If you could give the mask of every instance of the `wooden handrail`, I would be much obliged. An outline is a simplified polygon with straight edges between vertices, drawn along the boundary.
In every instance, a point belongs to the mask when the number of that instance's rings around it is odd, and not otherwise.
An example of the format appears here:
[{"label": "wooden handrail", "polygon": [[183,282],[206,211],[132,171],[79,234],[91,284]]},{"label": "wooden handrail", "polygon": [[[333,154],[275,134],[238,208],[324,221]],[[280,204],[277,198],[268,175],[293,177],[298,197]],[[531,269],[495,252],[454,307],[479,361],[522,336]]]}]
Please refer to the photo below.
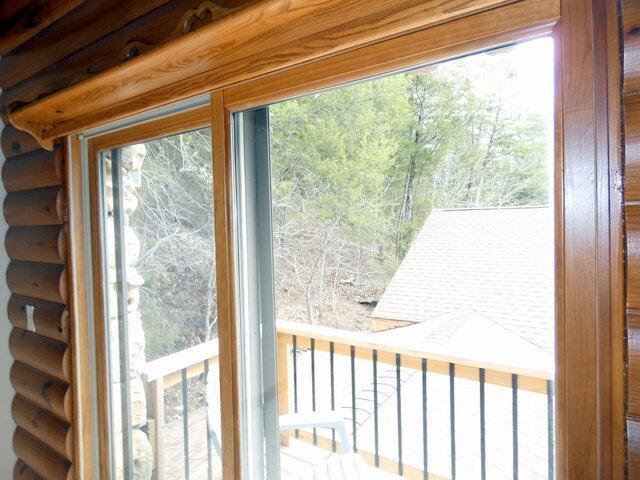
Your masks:
[{"label": "wooden handrail", "polygon": [[209,341],[154,360],[147,363],[144,367],[141,372],[142,379],[146,382],[150,382],[160,378],[164,378],[182,370],[199,364],[205,361],[217,358],[219,353],[218,346],[218,339]]},{"label": "wooden handrail", "polygon": [[463,366],[477,368],[498,372],[513,374],[547,380],[553,379],[553,369],[551,365],[543,366],[536,368],[525,363],[526,359],[514,359],[514,364],[504,364],[461,356],[444,354],[439,352],[415,349],[409,347],[404,343],[390,341],[380,342],[372,333],[366,332],[348,331],[327,327],[303,324],[287,321],[278,321],[277,326],[278,334],[294,336],[302,339],[311,338],[327,342],[333,342],[335,346],[342,345],[352,346],[370,350],[376,350],[380,353],[400,354],[404,357],[431,360]]},{"label": "wooden handrail", "polygon": [[[311,338],[315,340],[315,349],[329,351],[329,343],[334,344],[334,352],[339,355],[349,355],[350,346],[356,347],[356,357],[367,360],[374,349],[378,352],[378,361],[385,363],[395,364],[395,354],[401,354],[403,367],[418,369],[423,358],[429,360],[429,371],[446,374],[449,363],[456,365],[456,376],[464,378],[477,379],[479,369],[485,369],[487,383],[510,386],[510,375],[515,374],[520,376],[520,389],[546,393],[546,382],[553,379],[554,374],[552,366],[544,365],[537,369],[525,364],[527,359],[514,359],[514,366],[488,361],[411,348],[399,342],[387,341],[381,342],[374,334],[367,332],[347,331],[333,328],[303,324],[287,321],[277,321],[278,340],[280,344],[291,345],[292,337],[296,336],[298,347],[305,348],[309,346]],[[165,389],[179,382],[181,370],[187,369],[187,378],[203,373],[205,360],[216,361],[218,356],[218,343],[215,339],[147,363],[142,372],[142,379],[148,383],[162,378]]]}]

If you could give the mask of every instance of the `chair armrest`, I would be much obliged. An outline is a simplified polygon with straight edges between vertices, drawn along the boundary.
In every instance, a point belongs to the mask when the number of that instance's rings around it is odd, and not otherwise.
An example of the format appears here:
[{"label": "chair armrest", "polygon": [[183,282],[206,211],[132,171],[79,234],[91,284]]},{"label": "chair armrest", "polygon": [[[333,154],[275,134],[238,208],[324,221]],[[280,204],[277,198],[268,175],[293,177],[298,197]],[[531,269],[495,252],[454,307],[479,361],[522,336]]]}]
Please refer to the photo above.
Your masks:
[{"label": "chair armrest", "polygon": [[347,432],[345,421],[341,414],[335,411],[320,411],[318,412],[310,412],[287,414],[281,415],[279,418],[280,430],[293,430],[303,428],[328,428],[333,429],[339,434],[341,445],[342,454],[353,452],[352,444]]}]

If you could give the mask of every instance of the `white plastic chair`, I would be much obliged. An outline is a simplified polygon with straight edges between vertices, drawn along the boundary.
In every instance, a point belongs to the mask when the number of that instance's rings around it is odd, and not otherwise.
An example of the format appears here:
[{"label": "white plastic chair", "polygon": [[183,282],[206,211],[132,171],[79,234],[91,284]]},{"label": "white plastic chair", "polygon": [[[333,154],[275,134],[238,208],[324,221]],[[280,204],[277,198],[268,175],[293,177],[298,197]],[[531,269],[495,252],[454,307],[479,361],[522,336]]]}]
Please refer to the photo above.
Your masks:
[{"label": "white plastic chair", "polygon": [[[313,470],[312,478],[307,475],[301,475],[300,480],[365,480],[371,478],[370,469],[362,458],[354,452],[352,442],[347,430],[347,424],[339,412],[333,411],[318,411],[280,415],[279,421],[280,430],[284,431],[305,428],[329,428],[335,431],[340,441],[341,449],[341,454],[331,454],[327,460]],[[218,381],[219,377],[217,363],[208,372],[205,390],[207,405],[207,420],[213,443],[218,455],[220,455],[220,444],[219,440],[221,428],[220,421],[220,395]]]},{"label": "white plastic chair", "polygon": [[297,413],[281,415],[279,421],[281,431],[294,430],[302,428],[329,428],[334,430],[340,439],[341,449],[342,454],[352,453],[353,449],[351,439],[347,433],[346,424],[344,419],[339,412],[333,411],[318,411],[314,412]]}]

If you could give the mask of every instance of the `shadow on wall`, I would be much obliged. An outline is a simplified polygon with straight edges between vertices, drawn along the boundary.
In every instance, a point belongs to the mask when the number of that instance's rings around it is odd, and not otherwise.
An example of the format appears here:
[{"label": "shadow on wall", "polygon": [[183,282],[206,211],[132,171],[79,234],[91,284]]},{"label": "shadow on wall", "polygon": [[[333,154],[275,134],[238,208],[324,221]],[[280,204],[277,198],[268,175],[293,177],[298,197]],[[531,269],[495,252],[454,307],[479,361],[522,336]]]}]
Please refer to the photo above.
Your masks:
[{"label": "shadow on wall", "polygon": [[[9,378],[12,359],[8,345],[10,332],[12,327],[6,316],[7,306],[10,294],[7,286],[5,273],[9,263],[8,256],[4,244],[4,239],[8,227],[3,215],[0,219],[0,236],[2,240],[0,250],[0,290],[0,309],[2,321],[0,321],[0,478],[12,478],[16,459],[12,445],[12,439],[15,426],[11,414],[11,405],[14,393]],[[4,202],[6,192],[3,185],[0,185],[0,203]],[[5,159],[4,153],[0,150],[0,168],[4,165]],[[0,119],[0,133],[5,126]]]}]

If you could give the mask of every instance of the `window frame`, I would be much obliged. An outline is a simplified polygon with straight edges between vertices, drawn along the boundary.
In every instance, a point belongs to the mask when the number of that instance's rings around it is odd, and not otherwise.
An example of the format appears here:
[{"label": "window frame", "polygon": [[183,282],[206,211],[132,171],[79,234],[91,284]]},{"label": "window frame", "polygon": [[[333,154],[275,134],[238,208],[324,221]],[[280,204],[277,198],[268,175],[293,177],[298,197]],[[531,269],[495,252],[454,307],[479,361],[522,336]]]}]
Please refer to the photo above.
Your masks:
[{"label": "window frame", "polygon": [[[91,284],[86,287],[91,289],[90,301],[83,302],[87,317],[91,323],[90,332],[87,325],[82,326],[83,336],[96,347],[92,365],[93,370],[87,374],[95,373],[97,380],[96,384],[93,411],[85,413],[85,419],[90,414],[93,427],[92,444],[97,445],[98,457],[92,456],[93,471],[99,473],[101,479],[108,480],[112,478],[111,466],[112,445],[110,439],[111,424],[109,419],[110,411],[110,394],[108,382],[109,369],[106,308],[106,290],[105,279],[102,217],[103,212],[100,179],[100,152],[154,139],[211,126],[211,107],[206,97],[206,103],[201,102],[195,107],[178,105],[168,113],[159,112],[158,117],[143,115],[123,127],[115,125],[113,129],[106,126],[105,131],[94,136],[90,134],[71,137],[71,148],[75,151],[76,169],[85,171],[86,177],[77,179],[78,189],[72,193],[72,205],[88,200],[83,218],[88,220],[90,247],[90,256],[86,255],[89,246],[83,252],[84,260],[91,271],[90,277],[84,280]],[[81,206],[76,206],[76,218],[82,217]],[[72,283],[80,284],[82,280]],[[84,183],[85,191],[81,191]]]},{"label": "window frame", "polygon": [[[556,273],[557,289],[556,452],[558,478],[622,478],[624,467],[624,292],[622,288],[623,265],[621,197],[615,186],[620,185],[618,112],[616,50],[610,45],[606,51],[596,46],[595,37],[604,35],[612,45],[617,33],[613,27],[599,28],[591,19],[602,14],[615,19],[615,6],[587,0],[521,0],[375,43],[345,47],[347,51],[289,67],[272,74],[239,82],[210,92],[210,103],[201,107],[202,126],[212,125],[216,257],[220,352],[223,479],[242,479],[236,299],[236,262],[234,232],[232,113],[310,92],[545,35],[553,35],[556,47]],[[101,306],[100,232],[94,226],[84,234],[78,226],[100,216],[95,191],[90,188],[88,205],[83,209],[87,185],[97,185],[96,161],[83,165],[79,158],[95,159],[98,150],[190,129],[173,120],[156,119],[123,128],[100,137],[70,136],[68,168],[71,235],[71,272],[73,289],[75,370],[76,392],[89,383],[88,360],[80,351],[91,343],[84,318],[99,317]],[[99,432],[98,449],[101,465],[107,465],[104,449],[104,402],[89,402],[86,393],[77,393],[77,445],[89,445]],[[78,463],[81,471],[97,461],[87,447]],[[98,361],[98,399],[104,399],[106,383]],[[94,282],[83,291],[84,266],[92,271]],[[97,358],[104,358],[100,338],[96,338]],[[604,76],[596,72],[596,67],[605,70]],[[600,62],[613,65],[607,71]],[[182,119],[185,125],[194,120]]]},{"label": "window frame", "polygon": [[[561,27],[575,11],[549,21],[541,12],[551,13],[554,1],[542,6],[526,0],[518,4],[524,10],[518,18],[522,23],[517,27],[507,13],[508,5],[326,58],[212,92],[214,123],[227,125],[224,132],[225,148],[214,149],[215,164],[228,164],[225,170],[229,176],[233,162],[230,117],[238,112],[317,91],[493,48],[548,35],[555,40],[555,153],[554,158],[556,273],[556,466],[557,478],[594,478],[595,472],[602,478],[619,478],[616,473],[624,470],[623,428],[619,424],[624,412],[621,377],[611,372],[622,372],[622,335],[615,335],[622,330],[623,297],[612,283],[621,270],[622,250],[612,242],[611,250],[596,252],[604,238],[615,233],[620,206],[614,201],[605,218],[595,218],[609,202],[609,197],[600,197],[600,205],[592,210],[583,195],[595,200],[594,192],[576,183],[592,176],[608,184],[610,179],[603,177],[603,164],[609,161],[608,152],[600,152],[599,163],[592,172],[585,172],[577,153],[588,154],[576,130],[572,136],[566,136],[567,115],[573,115],[580,101],[565,92],[580,85],[582,70],[567,76],[572,69],[579,70],[579,62],[562,48],[571,33]],[[596,277],[591,270],[598,261],[612,276]],[[598,307],[593,295],[597,290],[599,299],[609,301],[610,312]],[[593,254],[594,265],[580,265],[579,256]],[[238,432],[227,432],[227,439],[239,445]],[[591,123],[584,113],[582,118],[570,118],[573,128],[582,120]],[[231,194],[220,208],[226,208],[230,217]],[[230,478],[239,479],[240,459],[236,457],[236,475]],[[581,206],[582,213],[567,208],[568,203]],[[586,232],[593,235],[592,241],[583,237]],[[237,359],[237,353],[229,349],[228,354]],[[584,422],[585,413],[594,421]],[[580,342],[588,342],[588,353]],[[486,31],[488,18],[494,21]]]}]

